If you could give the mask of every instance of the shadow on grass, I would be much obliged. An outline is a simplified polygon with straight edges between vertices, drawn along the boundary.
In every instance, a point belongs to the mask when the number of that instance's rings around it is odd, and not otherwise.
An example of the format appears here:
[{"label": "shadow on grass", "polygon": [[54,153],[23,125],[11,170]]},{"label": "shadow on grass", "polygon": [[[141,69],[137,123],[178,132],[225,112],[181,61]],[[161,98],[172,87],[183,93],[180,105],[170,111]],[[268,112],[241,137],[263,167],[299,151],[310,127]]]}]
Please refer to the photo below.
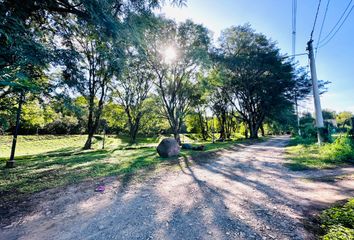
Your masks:
[{"label": "shadow on grass", "polygon": [[195,156],[201,156],[200,159],[209,159],[212,155],[210,153],[233,146],[237,143],[246,143],[249,141],[233,141],[235,142],[214,143],[205,144],[206,148],[205,152],[186,150],[182,150],[180,156],[178,157],[164,159],[159,157],[154,147],[149,147],[145,146],[126,149],[119,148],[102,150],[89,150],[85,151],[75,148],[65,148],[47,153],[28,156],[23,156],[16,159],[16,168],[10,169],[6,169],[3,164],[0,168],[0,200],[9,199],[15,199],[32,193],[51,188],[58,187],[86,180],[96,180],[103,177],[114,176],[119,176],[124,186],[128,185],[134,175],[138,170],[143,169],[148,172],[155,169],[162,162],[166,165],[178,165],[180,157]]},{"label": "shadow on grass", "polygon": [[138,146],[140,144],[151,144],[158,143],[161,137],[161,136],[143,137],[137,137],[136,144],[132,144],[130,141],[130,138],[127,136],[115,136],[115,138],[120,139],[122,143],[126,145],[127,146]]}]

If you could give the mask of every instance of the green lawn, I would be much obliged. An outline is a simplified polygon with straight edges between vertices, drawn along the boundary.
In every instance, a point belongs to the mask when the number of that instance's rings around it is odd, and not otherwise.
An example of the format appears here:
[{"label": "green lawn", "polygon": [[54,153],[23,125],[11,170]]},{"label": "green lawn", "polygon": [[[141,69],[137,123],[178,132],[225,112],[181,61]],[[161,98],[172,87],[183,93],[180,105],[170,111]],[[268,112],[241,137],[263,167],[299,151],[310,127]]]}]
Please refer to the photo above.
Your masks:
[{"label": "green lawn", "polygon": [[349,137],[345,136],[340,136],[332,143],[327,143],[320,146],[312,140],[307,139],[303,140],[294,137],[287,148],[288,157],[289,161],[285,164],[291,169],[296,171],[300,170],[313,169],[317,169],[332,168],[345,165],[354,163],[354,145],[352,141]]},{"label": "green lawn", "polygon": [[[94,149],[85,151],[81,150],[85,140],[85,136],[76,135],[72,136],[19,136],[18,143],[18,148],[16,154],[16,168],[10,169],[5,168],[5,162],[8,158],[11,145],[11,136],[0,136],[1,151],[0,160],[0,196],[6,200],[17,198],[35,192],[46,189],[69,184],[85,180],[92,180],[107,176],[123,175],[133,173],[137,170],[144,168],[156,167],[160,163],[166,162],[166,160],[159,157],[155,148],[161,138],[149,138],[139,139],[141,143],[136,145],[129,145],[127,139],[110,136],[106,139],[106,150],[101,150],[102,142],[100,137],[95,137],[94,145]],[[236,143],[234,140],[230,142],[204,143],[207,151],[215,151],[219,149],[228,147]],[[199,152],[182,150],[180,156],[190,156]],[[188,142],[190,139],[185,138]]]}]

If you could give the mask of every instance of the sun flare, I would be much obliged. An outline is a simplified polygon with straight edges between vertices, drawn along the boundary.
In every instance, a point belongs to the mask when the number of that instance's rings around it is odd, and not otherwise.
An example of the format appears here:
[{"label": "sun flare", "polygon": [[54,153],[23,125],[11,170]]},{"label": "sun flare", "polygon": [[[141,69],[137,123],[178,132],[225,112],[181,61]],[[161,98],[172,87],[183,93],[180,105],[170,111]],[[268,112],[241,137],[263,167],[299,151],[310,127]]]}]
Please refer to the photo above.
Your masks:
[{"label": "sun flare", "polygon": [[177,52],[175,48],[173,47],[169,47],[165,49],[163,53],[164,60],[168,63],[171,63],[176,60],[177,56]]}]

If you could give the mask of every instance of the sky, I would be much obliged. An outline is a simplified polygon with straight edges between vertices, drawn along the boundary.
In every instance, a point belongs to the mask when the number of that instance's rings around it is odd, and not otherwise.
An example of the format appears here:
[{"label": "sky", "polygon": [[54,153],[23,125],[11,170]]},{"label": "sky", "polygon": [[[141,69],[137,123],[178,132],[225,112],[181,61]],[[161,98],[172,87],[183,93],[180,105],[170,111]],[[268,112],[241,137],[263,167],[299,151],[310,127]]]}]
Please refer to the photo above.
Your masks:
[{"label": "sky", "polygon": [[[277,42],[282,53],[292,55],[292,0],[187,0],[187,6],[181,7],[174,7],[166,5],[156,12],[179,22],[190,19],[197,23],[202,24],[212,32],[215,41],[222,30],[232,26],[242,25],[248,22],[258,32],[265,34],[268,37]],[[337,111],[349,111],[354,112],[354,8],[351,13],[339,31],[331,41],[323,47],[318,49],[316,60],[317,73],[318,79],[327,80],[331,82],[328,86],[328,92],[322,95],[321,100],[322,108]],[[306,47],[313,25],[319,0],[297,0],[297,27],[296,54],[306,53]],[[330,32],[341,16],[350,1],[351,0],[329,0],[327,15],[323,26],[322,39]],[[323,19],[328,0],[322,0],[317,22],[313,36],[314,42],[314,48],[317,44]],[[300,112],[313,111],[313,102],[311,98],[309,101],[301,103],[301,107]],[[307,67],[308,63],[307,55],[295,57],[300,65]]]}]

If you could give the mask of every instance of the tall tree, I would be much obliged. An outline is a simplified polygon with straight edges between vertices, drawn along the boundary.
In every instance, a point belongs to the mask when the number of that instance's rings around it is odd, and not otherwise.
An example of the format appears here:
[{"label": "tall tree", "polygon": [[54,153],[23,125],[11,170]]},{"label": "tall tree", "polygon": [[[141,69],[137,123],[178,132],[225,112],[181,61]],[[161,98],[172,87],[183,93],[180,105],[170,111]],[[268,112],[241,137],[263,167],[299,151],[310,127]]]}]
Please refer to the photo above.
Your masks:
[{"label": "tall tree", "polygon": [[193,97],[197,74],[199,69],[208,57],[208,51],[210,40],[208,30],[202,26],[194,23],[189,20],[179,25],[170,20],[158,19],[158,24],[155,30],[148,35],[149,43],[146,47],[146,53],[148,62],[156,75],[156,87],[163,110],[162,114],[168,120],[175,139],[181,143],[179,134],[183,123],[183,119],[190,109],[191,104],[194,100]]},{"label": "tall tree", "polygon": [[229,100],[239,114],[243,121],[247,123],[250,133],[250,138],[258,138],[258,131],[269,112],[278,105],[291,100],[290,92],[294,89],[295,85],[292,66],[289,62],[285,62],[274,42],[270,41],[263,34],[255,33],[248,24],[243,26],[232,27],[222,32],[220,39],[220,52],[223,66],[227,69],[228,79]]},{"label": "tall tree", "polygon": [[130,47],[126,50],[127,52],[126,63],[121,74],[118,74],[117,80],[118,79],[116,87],[115,92],[118,97],[117,99],[119,104],[123,106],[128,119],[129,130],[130,140],[131,144],[136,143],[136,139],[141,123],[142,117],[149,109],[145,104],[153,82],[155,77],[150,67],[146,62],[146,60],[142,54],[137,48]]},{"label": "tall tree", "polygon": [[74,93],[78,93],[86,98],[88,110],[87,129],[88,136],[83,149],[90,149],[92,145],[92,139],[99,125],[100,120],[104,104],[107,99],[107,94],[109,90],[109,85],[112,81],[113,73],[113,69],[118,65],[121,58],[111,52],[112,38],[104,34],[97,33],[93,28],[94,26],[81,24],[81,26],[73,25],[67,33],[63,35],[63,43],[70,49],[73,54],[68,57],[64,61],[66,67],[63,71],[63,81]]}]

